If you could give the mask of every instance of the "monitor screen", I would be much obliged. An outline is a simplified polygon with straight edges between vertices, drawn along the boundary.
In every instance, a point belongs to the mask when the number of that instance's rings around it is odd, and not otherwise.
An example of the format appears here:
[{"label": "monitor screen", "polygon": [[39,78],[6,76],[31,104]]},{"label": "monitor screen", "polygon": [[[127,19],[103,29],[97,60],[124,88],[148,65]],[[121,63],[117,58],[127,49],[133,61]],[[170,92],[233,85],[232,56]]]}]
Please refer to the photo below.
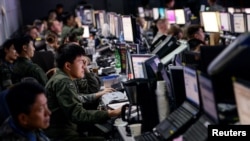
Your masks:
[{"label": "monitor screen", "polygon": [[116,15],[114,17],[115,30],[115,34],[116,38],[119,38],[122,28],[122,24],[121,17],[122,16]]},{"label": "monitor screen", "polygon": [[[158,77],[157,75],[159,74],[157,74],[158,70],[158,66],[160,62],[161,64],[159,57],[156,55],[153,56],[145,61],[145,67],[148,79],[149,78],[150,80],[150,78],[154,79]],[[168,76],[167,75],[165,68],[163,67],[161,71],[161,76],[166,83],[166,87],[168,94],[167,96],[172,97],[172,93],[171,84]]]},{"label": "monitor screen", "polygon": [[245,18],[245,14],[243,13],[234,13],[233,16],[234,30],[235,33],[242,33],[246,32],[246,27]]},{"label": "monitor screen", "polygon": [[159,18],[161,19],[165,19],[165,8],[161,8],[163,7],[159,8],[158,7],[159,13]]},{"label": "monitor screen", "polygon": [[221,29],[223,31],[231,31],[231,21],[229,13],[223,12],[224,13],[220,13],[220,17]]},{"label": "monitor screen", "polygon": [[140,50],[139,52],[139,44],[132,43],[128,43],[128,48],[130,52],[130,53],[135,54],[139,54]]},{"label": "monitor screen", "polygon": [[134,42],[133,29],[132,21],[130,16],[122,16],[123,34],[124,32],[124,40],[130,42]]},{"label": "monitor screen", "polygon": [[188,67],[184,66],[183,70],[184,80],[186,96],[187,99],[193,103],[198,106],[200,105],[199,96],[198,84],[197,79],[198,81],[197,77],[196,70],[192,69]]},{"label": "monitor screen", "polygon": [[202,16],[203,23],[205,32],[217,32],[221,31],[219,29],[219,22],[217,17],[217,13],[215,12],[201,12]]},{"label": "monitor screen", "polygon": [[93,10],[91,9],[84,9],[84,18],[83,23],[85,24],[89,24],[93,23],[92,14],[93,16]]},{"label": "monitor screen", "polygon": [[183,9],[175,9],[176,25],[177,24],[184,25],[186,23],[185,14]]},{"label": "monitor screen", "polygon": [[145,73],[146,75],[143,65],[145,61],[145,60],[149,59],[152,55],[153,54],[131,54],[131,58],[133,70],[134,77],[132,78],[146,78]]},{"label": "monitor screen", "polygon": [[240,80],[236,78],[235,82],[234,80],[233,82],[233,86],[236,102],[237,108],[240,124],[246,125],[247,123],[249,126],[250,122],[250,110],[249,112],[250,104],[250,83],[249,81],[241,80],[240,78]]},{"label": "monitor screen", "polygon": [[228,7],[227,11],[232,14],[235,12],[234,8],[232,7]]},{"label": "monitor screen", "polygon": [[89,30],[89,26],[87,25],[82,25],[83,30],[84,28],[83,32],[84,30],[82,37],[85,38],[89,38],[90,34]]},{"label": "monitor screen", "polygon": [[156,20],[159,18],[159,12],[158,8],[153,8],[153,19]]},{"label": "monitor screen", "polygon": [[246,14],[250,13],[250,8],[245,8],[245,13],[248,13]]},{"label": "monitor screen", "polygon": [[183,66],[177,66],[169,65],[168,67],[170,80],[171,84],[171,85],[173,96],[175,103],[175,107],[179,107],[184,101],[186,99],[185,88],[183,72]]},{"label": "monitor screen", "polygon": [[142,7],[138,7],[138,13],[139,17],[144,18],[145,16],[144,12],[144,8]]},{"label": "monitor screen", "polygon": [[106,15],[105,11],[100,11],[98,12],[99,14],[100,28],[102,28],[102,24],[103,26],[105,22],[106,24]]},{"label": "monitor screen", "polygon": [[115,28],[115,13],[111,12],[112,13],[108,13],[109,23],[110,34],[113,36],[117,35],[116,34],[115,31],[116,26]]},{"label": "monitor screen", "polygon": [[166,10],[166,15],[168,16],[166,16],[170,24],[172,24],[176,23],[175,10]]},{"label": "monitor screen", "polygon": [[247,14],[246,19],[248,32],[250,32],[250,14]]},{"label": "monitor screen", "polygon": [[102,28],[101,27],[100,22],[99,12],[97,11],[95,11],[94,14],[94,19],[95,23],[94,21],[94,26],[98,29]]},{"label": "monitor screen", "polygon": [[215,100],[213,89],[212,83],[209,77],[204,74],[205,73],[199,72],[198,75],[199,86],[201,95],[202,102],[202,106],[206,115],[210,117],[215,123],[219,123],[217,122],[219,121],[217,109],[217,104]]}]

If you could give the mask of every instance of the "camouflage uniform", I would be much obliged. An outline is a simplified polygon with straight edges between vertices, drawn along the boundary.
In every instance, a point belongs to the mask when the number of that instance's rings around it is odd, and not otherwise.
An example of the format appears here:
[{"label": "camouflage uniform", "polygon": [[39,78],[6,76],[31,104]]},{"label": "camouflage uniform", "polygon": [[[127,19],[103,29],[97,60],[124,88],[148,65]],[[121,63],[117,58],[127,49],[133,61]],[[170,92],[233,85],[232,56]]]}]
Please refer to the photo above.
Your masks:
[{"label": "camouflage uniform", "polygon": [[4,90],[10,86],[12,85],[12,78],[13,68],[13,64],[10,63],[3,60],[0,60],[0,91]]},{"label": "camouflage uniform", "polygon": [[81,27],[78,28],[72,27],[66,25],[64,26],[63,26],[62,30],[61,39],[62,39],[61,43],[62,45],[64,38],[65,40],[65,36],[66,38],[68,34],[71,33],[75,33],[80,36],[77,37],[81,38],[81,36],[83,33],[84,29]]},{"label": "camouflage uniform", "polygon": [[42,68],[28,59],[23,57],[19,57],[15,63],[13,70],[13,81],[18,82],[20,82],[22,78],[27,77],[31,77],[35,78],[38,82],[44,86],[46,86],[45,85],[47,81],[48,80],[46,75]]},{"label": "camouflage uniform", "polygon": [[93,95],[88,96],[84,95],[78,93],[74,81],[72,81],[70,77],[62,71],[59,68],[54,75],[49,80],[45,87],[47,92],[48,104],[49,109],[52,111],[50,126],[46,131],[47,135],[51,138],[56,140],[58,139],[71,141],[72,140],[85,140],[88,138],[81,138],[77,130],[78,125],[84,126],[85,125],[103,122],[109,119],[107,111],[89,110],[84,109],[82,103],[86,101],[91,101],[95,100]]},{"label": "camouflage uniform", "polygon": [[95,74],[91,72],[89,73],[85,73],[85,77],[80,79],[76,79],[75,82],[78,88],[79,92],[84,94],[95,93],[99,91],[101,86],[101,81],[99,77]]},{"label": "camouflage uniform", "polygon": [[17,128],[11,118],[8,118],[2,125],[0,128],[0,141],[31,141],[34,137],[36,140],[37,141],[50,141],[50,139],[42,132],[44,131],[38,130],[34,132],[29,132],[29,133],[21,131],[21,130]]}]

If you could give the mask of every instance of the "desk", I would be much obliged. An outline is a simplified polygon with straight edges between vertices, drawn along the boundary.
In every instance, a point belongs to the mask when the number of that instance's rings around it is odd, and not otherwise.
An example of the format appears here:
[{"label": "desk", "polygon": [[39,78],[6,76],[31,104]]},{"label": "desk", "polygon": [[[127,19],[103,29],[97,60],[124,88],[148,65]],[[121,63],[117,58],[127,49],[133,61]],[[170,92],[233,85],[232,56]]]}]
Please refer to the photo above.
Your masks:
[{"label": "desk", "polygon": [[124,141],[135,141],[134,137],[125,135],[128,133],[126,133],[126,129],[125,126],[117,126],[117,131],[118,129],[119,133]]}]

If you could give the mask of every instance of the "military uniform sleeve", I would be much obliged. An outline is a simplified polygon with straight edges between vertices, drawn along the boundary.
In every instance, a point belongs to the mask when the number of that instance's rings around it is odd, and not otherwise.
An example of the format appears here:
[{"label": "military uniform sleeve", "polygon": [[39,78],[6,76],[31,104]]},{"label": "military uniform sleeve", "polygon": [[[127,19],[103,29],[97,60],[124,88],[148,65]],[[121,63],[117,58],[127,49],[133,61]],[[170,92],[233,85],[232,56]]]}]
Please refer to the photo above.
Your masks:
[{"label": "military uniform sleeve", "polygon": [[106,121],[108,118],[109,120],[108,114],[106,111],[90,110],[88,110],[84,109],[81,101],[78,96],[77,91],[77,90],[73,81],[64,79],[63,80],[57,83],[56,90],[57,91],[56,95],[58,102],[59,106],[72,122],[74,122],[78,124],[85,123],[96,123]]},{"label": "military uniform sleeve", "polygon": [[33,76],[38,82],[44,86],[45,86],[48,80],[46,75],[44,71],[43,72],[42,68],[37,65],[33,65],[35,66],[31,69],[32,78]]},{"label": "military uniform sleeve", "polygon": [[85,76],[85,78],[83,78],[75,80],[77,86],[80,93],[86,94],[95,93],[99,91],[101,86],[101,82],[99,77],[92,73],[86,73]]},{"label": "military uniform sleeve", "polygon": [[96,94],[80,94],[82,93],[78,94],[78,97],[82,103],[91,103],[97,99],[96,96]]}]

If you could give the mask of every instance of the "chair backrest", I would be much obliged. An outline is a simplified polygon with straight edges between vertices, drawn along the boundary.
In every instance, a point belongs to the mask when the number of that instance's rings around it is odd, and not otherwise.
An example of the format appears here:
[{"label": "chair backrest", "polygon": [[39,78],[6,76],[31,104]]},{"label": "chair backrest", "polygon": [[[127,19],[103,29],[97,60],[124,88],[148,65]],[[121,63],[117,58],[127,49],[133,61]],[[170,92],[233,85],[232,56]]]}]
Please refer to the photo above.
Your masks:
[{"label": "chair backrest", "polygon": [[5,99],[7,94],[8,94],[8,91],[10,90],[7,89],[1,92],[0,93],[0,126],[10,115],[7,104]]},{"label": "chair backrest", "polygon": [[35,53],[32,59],[33,63],[35,63],[39,65],[44,71],[45,72],[46,72],[51,69],[55,67],[54,63],[55,61],[55,57],[53,53],[54,52],[48,51],[44,51],[38,52],[40,51],[35,51]]}]

